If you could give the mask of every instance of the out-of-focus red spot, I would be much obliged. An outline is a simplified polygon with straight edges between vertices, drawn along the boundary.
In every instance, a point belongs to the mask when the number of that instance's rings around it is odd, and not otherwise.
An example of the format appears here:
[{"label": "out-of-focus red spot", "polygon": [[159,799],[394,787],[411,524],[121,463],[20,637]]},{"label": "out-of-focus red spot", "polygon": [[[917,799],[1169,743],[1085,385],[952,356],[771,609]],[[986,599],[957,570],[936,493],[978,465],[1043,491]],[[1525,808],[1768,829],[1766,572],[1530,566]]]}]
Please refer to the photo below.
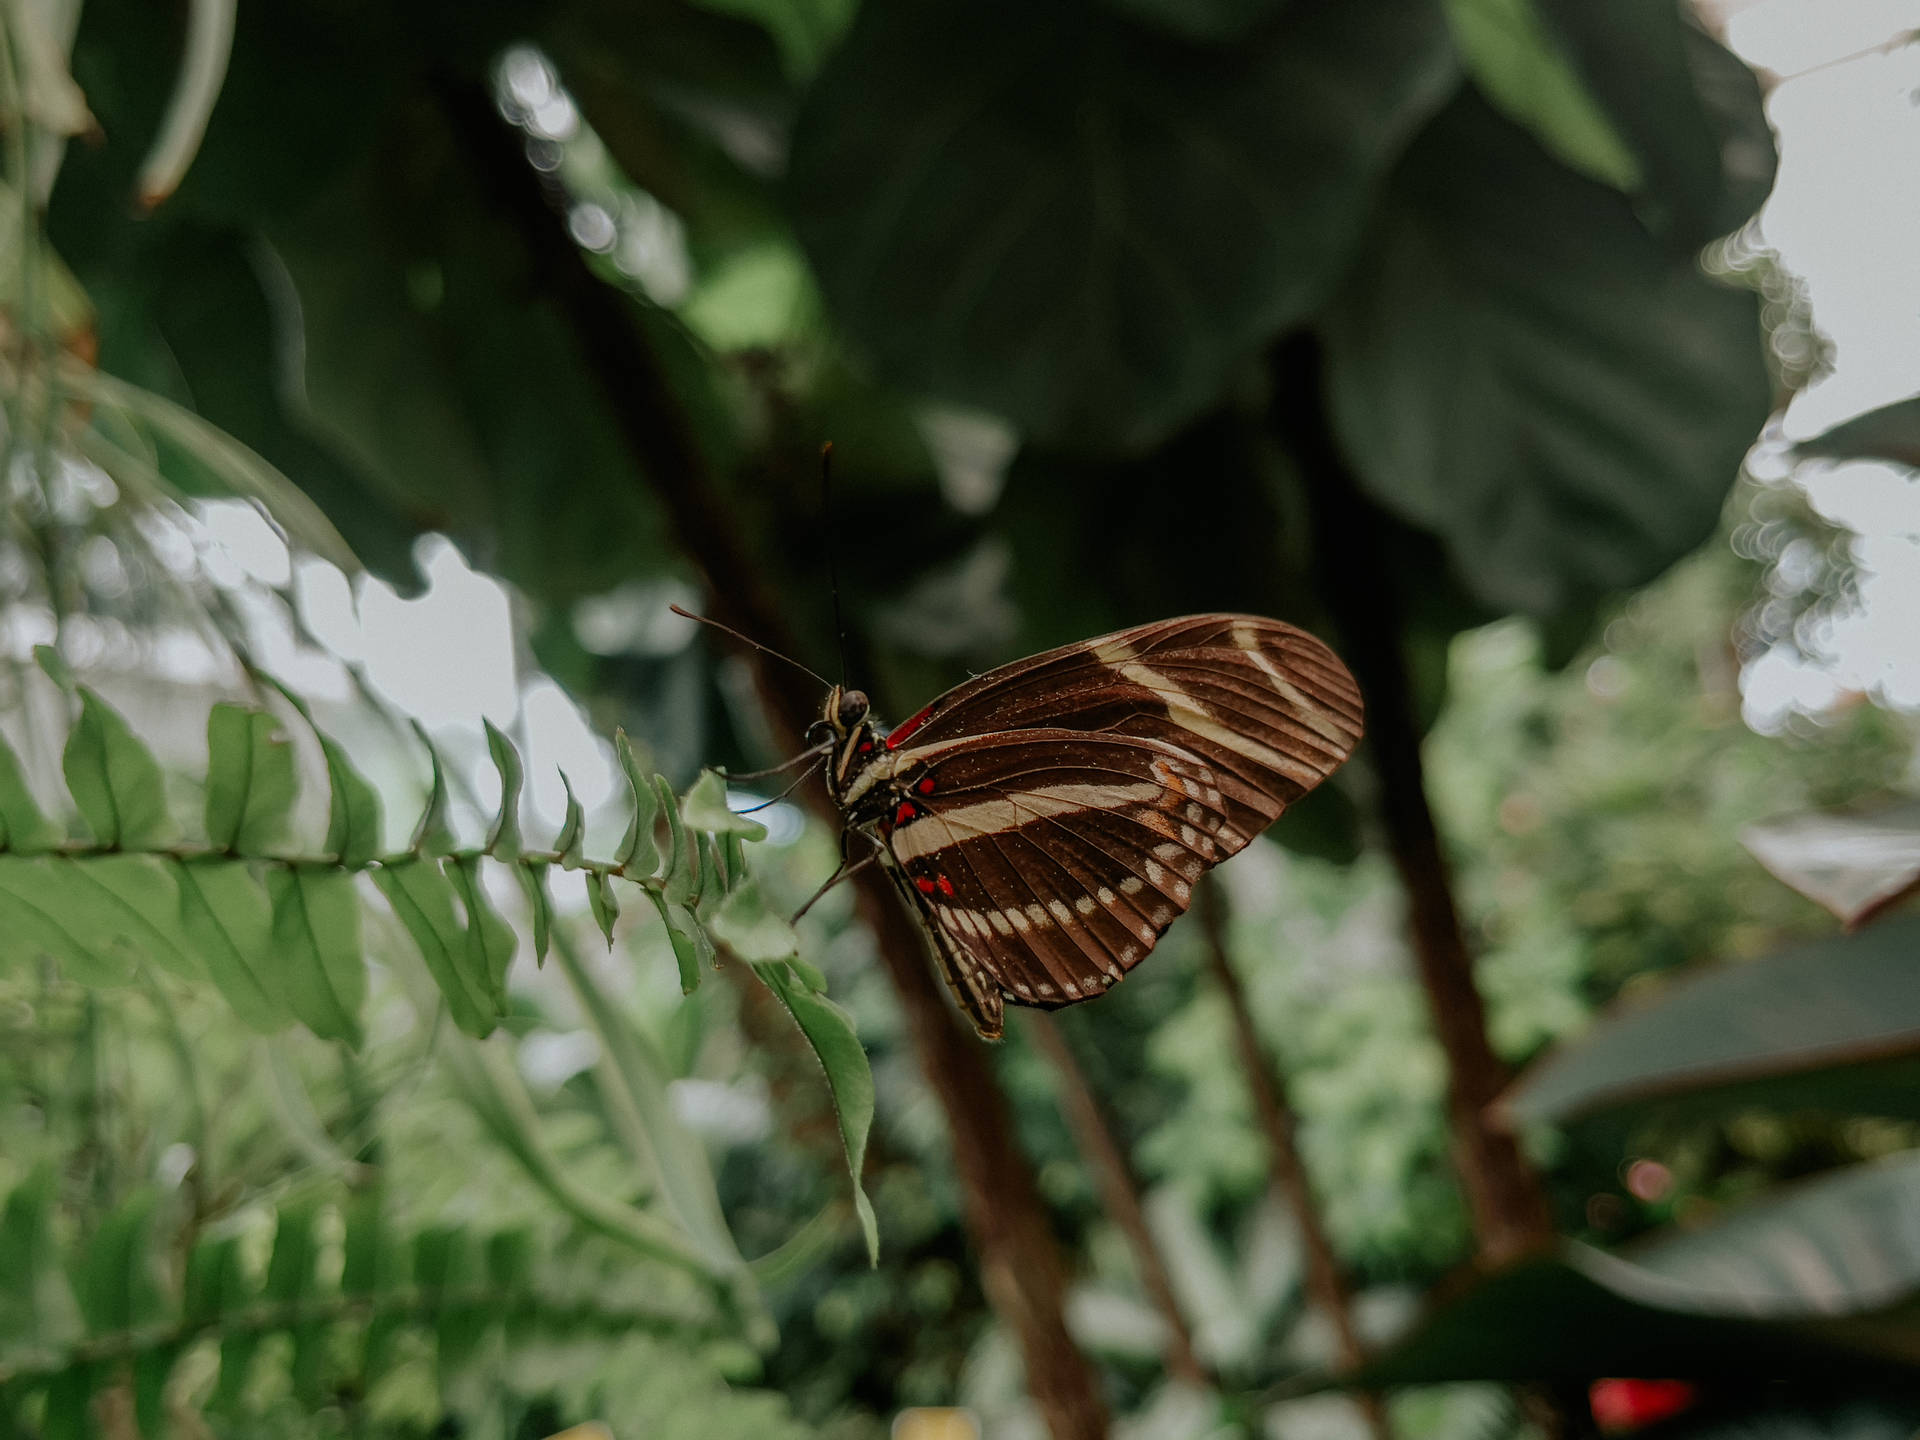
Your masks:
[{"label": "out-of-focus red spot", "polygon": [[1620,1433],[1636,1430],[1683,1412],[1695,1402],[1697,1391],[1691,1383],[1672,1379],[1607,1378],[1593,1382],[1589,1391],[1590,1406],[1595,1423],[1603,1432]]}]

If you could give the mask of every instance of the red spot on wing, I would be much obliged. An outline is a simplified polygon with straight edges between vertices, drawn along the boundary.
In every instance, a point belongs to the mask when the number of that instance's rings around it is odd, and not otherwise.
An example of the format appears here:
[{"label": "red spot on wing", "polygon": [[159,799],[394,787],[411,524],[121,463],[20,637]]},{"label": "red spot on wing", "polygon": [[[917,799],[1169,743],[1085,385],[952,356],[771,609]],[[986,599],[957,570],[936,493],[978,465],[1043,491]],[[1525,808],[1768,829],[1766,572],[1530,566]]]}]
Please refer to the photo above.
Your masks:
[{"label": "red spot on wing", "polygon": [[915,788],[920,795],[930,795],[935,790],[935,779],[929,775],[918,782]]},{"label": "red spot on wing", "polygon": [[935,882],[943,896],[952,897],[955,892],[955,888],[951,880],[946,875],[940,875]]},{"label": "red spot on wing", "polygon": [[[914,882],[920,893],[930,895],[934,893],[936,886],[936,881],[926,877],[917,877]],[[951,893],[950,885],[946,893]]]},{"label": "red spot on wing", "polygon": [[885,739],[885,745],[889,750],[896,749],[908,739],[914,731],[928,719],[932,708],[931,704],[894,729]]},{"label": "red spot on wing", "polygon": [[865,754],[871,752],[874,747],[872,739],[864,739],[857,748],[859,754]]},{"label": "red spot on wing", "polygon": [[909,801],[902,801],[897,807],[893,819],[895,825],[903,824],[915,817],[918,812],[915,806]]}]

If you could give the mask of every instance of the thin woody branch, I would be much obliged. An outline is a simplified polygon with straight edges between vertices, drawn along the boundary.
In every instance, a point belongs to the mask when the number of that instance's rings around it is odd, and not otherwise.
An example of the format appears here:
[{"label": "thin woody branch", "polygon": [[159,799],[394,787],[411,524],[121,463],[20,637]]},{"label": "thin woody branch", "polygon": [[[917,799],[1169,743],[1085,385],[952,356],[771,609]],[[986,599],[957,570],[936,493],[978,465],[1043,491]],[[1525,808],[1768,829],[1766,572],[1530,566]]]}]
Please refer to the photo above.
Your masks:
[{"label": "thin woody branch", "polygon": [[[1010,1113],[977,1041],[961,1028],[930,970],[921,936],[883,874],[871,870],[854,879],[858,912],[873,933],[902,1007],[926,1078],[942,1103],[953,1142],[967,1225],[977,1252],[985,1294],[1020,1344],[1030,1393],[1055,1440],[1103,1440],[1108,1416],[1091,1368],[1065,1328],[1065,1274],[1030,1165],[1014,1143]],[[655,356],[627,313],[628,301],[594,276],[555,213],[519,143],[478,86],[451,84],[441,97],[470,164],[497,212],[515,226],[534,261],[532,283],[563,315],[637,466],[646,474],[669,517],[683,552],[706,574],[719,618],[777,651],[795,651],[782,610],[723,502],[719,485]],[[806,680],[783,667],[755,664],[757,683],[779,738],[796,750],[821,701]],[[818,795],[823,819],[840,820]]]}]

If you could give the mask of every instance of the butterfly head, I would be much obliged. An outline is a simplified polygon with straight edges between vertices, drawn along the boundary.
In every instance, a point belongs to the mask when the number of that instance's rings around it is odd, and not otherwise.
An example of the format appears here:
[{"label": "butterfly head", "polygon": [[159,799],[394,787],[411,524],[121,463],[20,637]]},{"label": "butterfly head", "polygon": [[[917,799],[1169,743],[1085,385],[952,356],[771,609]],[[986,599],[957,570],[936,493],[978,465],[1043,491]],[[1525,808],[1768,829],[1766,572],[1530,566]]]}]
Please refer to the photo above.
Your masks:
[{"label": "butterfly head", "polygon": [[870,702],[865,692],[836,685],[830,687],[820,718],[808,733],[831,745],[826,761],[829,786],[837,795],[843,790],[850,776],[858,771],[864,758],[876,750],[878,738],[870,713]]}]

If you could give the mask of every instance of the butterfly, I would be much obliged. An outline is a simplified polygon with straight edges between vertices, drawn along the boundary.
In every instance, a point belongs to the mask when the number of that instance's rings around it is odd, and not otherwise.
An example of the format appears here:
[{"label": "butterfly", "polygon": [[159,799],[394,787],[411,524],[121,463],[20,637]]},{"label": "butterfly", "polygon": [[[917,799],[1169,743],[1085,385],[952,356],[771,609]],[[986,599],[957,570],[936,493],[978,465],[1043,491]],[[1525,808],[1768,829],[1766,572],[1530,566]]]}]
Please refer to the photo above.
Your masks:
[{"label": "butterfly", "polygon": [[1190,902],[1194,886],[1211,867],[1234,854],[1343,763],[1362,735],[1363,705],[1352,675],[1325,644],[1294,626],[1246,614],[1202,614],[1137,626],[1009,663],[951,689],[890,732],[877,724],[865,693],[833,684],[812,733],[828,789],[844,818],[848,837],[863,836],[929,935],[942,976],[982,1038],[1001,1036],[1006,1003],[1054,1009],[1101,995],[1144,958]]}]

